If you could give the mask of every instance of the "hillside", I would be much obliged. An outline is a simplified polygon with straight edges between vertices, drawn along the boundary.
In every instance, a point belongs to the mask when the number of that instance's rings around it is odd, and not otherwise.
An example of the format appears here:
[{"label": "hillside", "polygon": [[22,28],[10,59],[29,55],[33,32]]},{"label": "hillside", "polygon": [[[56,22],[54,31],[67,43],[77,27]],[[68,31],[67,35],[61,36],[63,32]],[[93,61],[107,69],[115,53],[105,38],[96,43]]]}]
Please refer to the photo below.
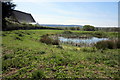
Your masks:
[{"label": "hillside", "polygon": [[[3,31],[2,38],[3,38],[2,49],[3,52],[2,57],[2,62],[3,78],[7,78],[11,79],[14,78],[19,80],[21,78],[33,78],[37,80],[41,78],[54,78],[52,79],[61,78],[119,78],[119,63],[118,59],[119,57],[119,53],[120,49],[110,49],[100,50],[93,47],[78,47],[65,44],[59,45],[52,45],[50,44],[48,45],[44,43],[40,42],[40,38],[41,39],[43,35],[50,34],[48,35],[56,34],[64,32],[64,30],[14,30],[12,31]],[[73,33],[80,34],[91,34],[95,32],[84,31],[72,31]],[[104,33],[111,37],[115,37],[117,33],[111,32],[107,33]],[[96,31],[95,34],[99,35],[101,33],[97,32]]]}]

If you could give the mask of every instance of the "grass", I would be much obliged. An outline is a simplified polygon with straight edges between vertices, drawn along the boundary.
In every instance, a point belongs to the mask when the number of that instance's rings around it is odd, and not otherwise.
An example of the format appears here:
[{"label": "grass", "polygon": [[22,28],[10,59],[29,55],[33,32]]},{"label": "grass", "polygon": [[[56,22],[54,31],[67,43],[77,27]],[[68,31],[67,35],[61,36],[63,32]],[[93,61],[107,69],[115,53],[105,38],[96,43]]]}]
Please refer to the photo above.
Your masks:
[{"label": "grass", "polygon": [[[120,56],[119,55],[120,49],[110,49],[100,50],[94,47],[79,47],[68,45],[70,44],[56,45],[48,44],[48,45],[39,41],[41,38],[41,36],[48,34],[59,34],[65,31],[61,30],[15,30],[13,31],[3,31],[2,38],[3,36],[3,41],[2,45],[3,49],[2,62],[3,77],[6,78],[120,78],[119,73],[119,62],[118,60]],[[73,31],[71,32],[81,34],[89,33],[93,34],[98,32],[84,31]],[[106,32],[108,33],[103,33],[105,34],[109,37],[116,37],[116,34],[118,33],[110,32]]]},{"label": "grass", "polygon": [[107,40],[105,41],[100,41],[95,44],[96,48],[101,49],[107,49],[105,48],[112,49],[116,49],[120,48],[119,40]]}]

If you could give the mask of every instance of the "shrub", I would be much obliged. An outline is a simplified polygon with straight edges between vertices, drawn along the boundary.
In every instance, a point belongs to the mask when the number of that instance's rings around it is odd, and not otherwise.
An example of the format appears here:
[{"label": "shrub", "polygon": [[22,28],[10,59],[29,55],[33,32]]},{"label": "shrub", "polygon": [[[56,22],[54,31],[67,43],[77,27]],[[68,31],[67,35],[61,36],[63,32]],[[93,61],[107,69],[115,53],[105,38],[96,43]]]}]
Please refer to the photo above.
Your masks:
[{"label": "shrub", "polygon": [[13,60],[9,59],[7,60],[3,60],[2,64],[2,68],[3,72],[9,68],[11,64],[11,61]]},{"label": "shrub", "polygon": [[76,27],[70,27],[70,30],[76,30]]},{"label": "shrub", "polygon": [[62,33],[66,34],[70,34],[74,32],[69,31],[65,31]]},{"label": "shrub", "polygon": [[120,39],[119,38],[116,44],[118,49],[119,47],[120,49]]},{"label": "shrub", "polygon": [[39,70],[35,71],[32,73],[32,78],[35,79],[40,79],[45,78],[44,72],[43,72]]},{"label": "shrub", "polygon": [[99,49],[115,49],[120,48],[119,44],[118,46],[119,41],[117,40],[106,40],[108,41],[103,41],[97,42],[94,46]]},{"label": "shrub", "polygon": [[52,43],[54,45],[59,45],[59,40],[53,40]]},{"label": "shrub", "polygon": [[105,49],[107,45],[105,41],[99,41],[101,42],[97,42],[95,45],[96,48],[101,49]]},{"label": "shrub", "polygon": [[104,37],[106,37],[106,34],[105,33],[101,31],[102,32],[95,32],[94,31],[93,36],[101,38]]},{"label": "shrub", "polygon": [[58,45],[57,48],[63,49],[63,46],[62,45]]},{"label": "shrub", "polygon": [[88,48],[90,47],[84,47],[80,49],[84,52],[96,52],[96,48],[94,47]]},{"label": "shrub", "polygon": [[83,28],[84,31],[95,31],[95,30],[94,26],[88,25],[84,25]]},{"label": "shrub", "polygon": [[113,60],[108,60],[103,62],[105,63],[105,64],[111,67],[116,67],[114,66],[119,65],[117,61]]},{"label": "shrub", "polygon": [[2,69],[4,73],[7,69],[9,72],[10,68],[15,68],[19,69],[23,67],[28,66],[29,62],[28,63],[28,59],[20,58],[11,58],[13,59],[7,58],[9,59],[3,60],[2,65]]},{"label": "shrub", "polygon": [[21,40],[22,42],[22,38],[18,36],[17,37],[16,35],[15,40]]},{"label": "shrub", "polygon": [[38,52],[41,54],[45,54],[47,52],[43,51]]},{"label": "shrub", "polygon": [[43,35],[40,40],[42,42],[48,44],[50,44],[52,40],[46,35]]},{"label": "shrub", "polygon": [[14,58],[14,54],[7,54],[3,56],[3,59],[6,60],[6,59],[10,59]]},{"label": "shrub", "polygon": [[51,38],[47,35],[43,35],[40,40],[42,42],[48,44],[59,45],[59,40],[57,39],[53,39]]}]

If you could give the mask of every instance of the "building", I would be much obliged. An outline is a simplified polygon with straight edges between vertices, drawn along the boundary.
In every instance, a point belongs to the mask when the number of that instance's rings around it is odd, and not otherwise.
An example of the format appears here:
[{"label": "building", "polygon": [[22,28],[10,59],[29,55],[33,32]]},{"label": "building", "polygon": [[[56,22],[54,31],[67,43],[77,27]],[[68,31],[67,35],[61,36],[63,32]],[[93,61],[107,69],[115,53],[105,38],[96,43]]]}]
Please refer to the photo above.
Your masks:
[{"label": "building", "polygon": [[21,11],[15,10],[13,10],[13,12],[12,17],[15,22],[22,23],[35,24],[36,24],[36,22],[30,13],[26,13]]}]

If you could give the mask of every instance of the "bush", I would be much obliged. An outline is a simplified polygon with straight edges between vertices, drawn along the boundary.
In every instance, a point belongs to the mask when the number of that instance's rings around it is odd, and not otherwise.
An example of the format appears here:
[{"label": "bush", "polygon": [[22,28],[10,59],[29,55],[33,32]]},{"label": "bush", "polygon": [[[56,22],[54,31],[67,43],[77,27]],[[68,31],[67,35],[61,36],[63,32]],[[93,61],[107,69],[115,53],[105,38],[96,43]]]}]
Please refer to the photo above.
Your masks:
[{"label": "bush", "polygon": [[40,40],[42,42],[48,44],[59,45],[59,40],[57,39],[53,39],[51,38],[47,35],[43,35]]},{"label": "bush", "polygon": [[88,25],[84,25],[83,28],[84,31],[95,31],[95,30],[94,26]]},{"label": "bush", "polygon": [[8,70],[9,72],[10,68],[15,68],[19,69],[23,67],[28,66],[29,62],[28,63],[28,59],[20,58],[11,58],[13,59],[7,58],[9,59],[3,60],[2,64],[2,68],[3,72],[7,70]]},{"label": "bush", "polygon": [[21,37],[17,36],[16,35],[15,40],[22,40]]},{"label": "bush", "polygon": [[118,43],[120,42],[117,40],[106,40],[108,41],[103,41],[97,42],[94,46],[99,49],[115,49],[120,48],[120,45]]},{"label": "bush", "polygon": [[38,52],[41,54],[45,54],[47,52],[43,51]]},{"label": "bush", "polygon": [[37,80],[40,79],[45,78],[44,73],[42,71],[38,70],[36,72],[35,70],[32,74],[32,78],[36,80],[37,78]]},{"label": "bush", "polygon": [[15,57],[15,55],[13,54],[7,54],[3,56],[3,58],[4,60],[9,59],[11,59]]},{"label": "bush", "polygon": [[94,31],[93,36],[98,37],[100,38],[108,36],[103,32],[102,31],[100,32],[95,32]]},{"label": "bush", "polygon": [[62,45],[58,45],[57,48],[63,49],[63,46]]},{"label": "bush", "polygon": [[116,44],[118,49],[119,47],[120,49],[120,39],[119,38]]}]

